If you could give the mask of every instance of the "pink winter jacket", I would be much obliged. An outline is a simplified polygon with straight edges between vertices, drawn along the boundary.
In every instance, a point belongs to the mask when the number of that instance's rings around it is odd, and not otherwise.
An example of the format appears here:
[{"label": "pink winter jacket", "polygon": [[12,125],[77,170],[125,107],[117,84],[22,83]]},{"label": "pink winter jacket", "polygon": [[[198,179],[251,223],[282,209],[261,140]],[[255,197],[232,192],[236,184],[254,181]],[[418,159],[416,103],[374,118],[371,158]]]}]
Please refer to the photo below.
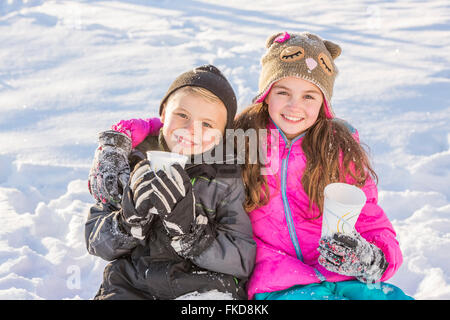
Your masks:
[{"label": "pink winter jacket", "polygon": [[[270,203],[249,213],[257,248],[255,267],[247,286],[249,299],[253,298],[254,294],[282,290],[298,284],[308,284],[321,282],[320,278],[324,277],[326,281],[335,282],[349,280],[355,278],[338,274],[327,270],[318,263],[319,252],[317,250],[321,232],[322,218],[314,219],[304,219],[319,215],[318,207],[313,205],[313,212],[308,212],[309,206],[309,201],[301,183],[301,178],[306,165],[306,157],[301,146],[303,136],[296,137],[289,145],[281,131],[270,121],[268,128],[274,135],[268,134],[268,157],[270,170],[266,171],[270,194]],[[365,239],[374,244],[382,250],[389,265],[380,281],[384,281],[392,277],[402,262],[402,256],[393,227],[382,209],[377,205],[378,197],[377,187],[370,179],[362,189],[367,197],[367,201],[357,221],[355,228]],[[115,130],[125,133],[131,137],[133,146],[138,145],[148,134],[157,135],[162,125],[158,118],[140,119],[122,120],[111,128]],[[296,250],[290,237],[289,227],[295,231],[299,246]],[[291,213],[293,225],[289,224],[286,218],[287,212]],[[358,132],[351,127],[355,139],[359,141]]]},{"label": "pink winter jacket", "polygon": [[[322,217],[315,219],[304,219],[317,216],[319,212],[318,206],[313,206],[313,213],[309,212],[309,201],[300,181],[306,165],[306,157],[301,146],[303,137],[299,136],[291,141],[290,147],[286,142],[285,137],[271,120],[267,128],[278,135],[268,135],[269,155],[270,165],[276,173],[267,175],[267,180],[270,191],[270,199],[268,204],[249,213],[257,246],[257,250],[255,267],[247,286],[249,299],[253,298],[254,294],[282,290],[295,285],[301,285],[321,282],[319,277],[323,276],[322,280],[333,282],[348,280],[355,278],[338,274],[327,270],[318,263],[319,252],[317,250],[321,232]],[[391,278],[402,263],[402,256],[394,229],[384,212],[377,204],[378,197],[376,184],[370,179],[362,189],[367,197],[367,201],[355,225],[356,230],[368,241],[374,244],[382,250],[389,265],[380,281]],[[285,215],[289,210],[291,214],[293,223],[290,228],[295,229],[299,247],[296,251],[290,237],[288,220]],[[350,128],[355,139],[359,142],[358,132],[354,129]]]}]

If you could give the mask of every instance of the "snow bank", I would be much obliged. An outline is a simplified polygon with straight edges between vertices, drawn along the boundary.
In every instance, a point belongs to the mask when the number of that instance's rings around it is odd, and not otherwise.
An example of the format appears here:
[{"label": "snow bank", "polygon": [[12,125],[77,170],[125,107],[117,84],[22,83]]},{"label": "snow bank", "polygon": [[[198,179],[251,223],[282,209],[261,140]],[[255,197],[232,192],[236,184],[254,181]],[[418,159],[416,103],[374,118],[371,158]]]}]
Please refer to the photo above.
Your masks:
[{"label": "snow bank", "polygon": [[[84,242],[84,223],[92,200],[87,190],[87,176],[96,145],[97,134],[121,119],[157,116],[160,99],[175,76],[193,66],[208,63],[216,64],[229,79],[237,94],[240,109],[249,104],[256,92],[260,58],[264,50],[263,44],[270,34],[281,31],[311,31],[340,44],[344,51],[337,61],[340,72],[334,92],[333,106],[338,116],[347,120],[358,129],[362,141],[370,147],[373,162],[380,179],[379,200],[396,229],[404,257],[404,264],[390,281],[417,299],[449,299],[450,205],[450,58],[449,5],[444,1],[391,1],[373,3],[369,1],[346,1],[338,3],[286,0],[281,3],[265,0],[246,2],[230,0],[223,4],[212,1],[152,1],[130,0],[101,1],[5,0],[0,3],[0,185],[0,299],[91,299],[98,289],[106,262],[87,253]],[[205,296],[193,293],[181,299],[227,299],[213,292]]]},{"label": "snow bank", "polygon": [[84,225],[90,204],[90,194],[86,191],[86,180],[74,180],[69,183],[64,194],[48,203],[39,202],[32,213],[17,213],[14,209],[14,203],[18,200],[25,198],[25,194],[16,189],[0,188],[0,209],[3,218],[7,218],[0,231],[1,240],[0,245],[0,298],[7,299],[38,298],[48,299],[77,298],[87,299],[92,298],[98,288],[101,278],[102,270],[107,263],[87,254],[84,239]]}]

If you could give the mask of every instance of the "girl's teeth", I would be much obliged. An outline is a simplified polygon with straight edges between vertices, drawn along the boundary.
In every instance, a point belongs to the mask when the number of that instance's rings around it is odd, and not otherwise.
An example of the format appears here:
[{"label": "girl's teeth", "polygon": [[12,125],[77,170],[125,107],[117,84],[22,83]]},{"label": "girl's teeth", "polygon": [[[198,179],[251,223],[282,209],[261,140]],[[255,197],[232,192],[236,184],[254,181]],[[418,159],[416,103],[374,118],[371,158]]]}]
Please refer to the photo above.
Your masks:
[{"label": "girl's teeth", "polygon": [[287,119],[293,121],[298,121],[302,119],[303,118],[298,118],[285,115],[282,115]]}]

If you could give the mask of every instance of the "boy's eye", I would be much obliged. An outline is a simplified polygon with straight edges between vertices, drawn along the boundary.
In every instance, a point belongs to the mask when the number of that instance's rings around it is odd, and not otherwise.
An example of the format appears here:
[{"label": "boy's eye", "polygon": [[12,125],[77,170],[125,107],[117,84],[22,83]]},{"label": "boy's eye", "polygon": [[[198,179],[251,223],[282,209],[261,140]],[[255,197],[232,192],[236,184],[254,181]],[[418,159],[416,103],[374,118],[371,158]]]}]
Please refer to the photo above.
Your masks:
[{"label": "boy's eye", "polygon": [[203,126],[208,128],[212,128],[212,125],[206,122],[203,122],[202,124]]}]

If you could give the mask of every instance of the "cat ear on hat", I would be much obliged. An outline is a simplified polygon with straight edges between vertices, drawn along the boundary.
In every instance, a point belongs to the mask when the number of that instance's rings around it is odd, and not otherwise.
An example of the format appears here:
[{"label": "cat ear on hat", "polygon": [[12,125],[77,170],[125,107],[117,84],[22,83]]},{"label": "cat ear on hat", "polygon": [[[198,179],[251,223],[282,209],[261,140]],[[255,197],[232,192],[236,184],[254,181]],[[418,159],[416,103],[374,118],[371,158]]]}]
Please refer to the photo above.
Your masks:
[{"label": "cat ear on hat", "polygon": [[276,38],[284,34],[286,32],[279,32],[277,33],[272,35],[267,38],[266,43],[266,48],[270,48],[270,47],[273,43]]},{"label": "cat ear on hat", "polygon": [[342,51],[341,47],[337,44],[333,43],[333,42],[328,40],[324,40],[324,44],[328,51],[330,52],[331,56],[333,59],[334,60],[338,57],[339,57]]}]

